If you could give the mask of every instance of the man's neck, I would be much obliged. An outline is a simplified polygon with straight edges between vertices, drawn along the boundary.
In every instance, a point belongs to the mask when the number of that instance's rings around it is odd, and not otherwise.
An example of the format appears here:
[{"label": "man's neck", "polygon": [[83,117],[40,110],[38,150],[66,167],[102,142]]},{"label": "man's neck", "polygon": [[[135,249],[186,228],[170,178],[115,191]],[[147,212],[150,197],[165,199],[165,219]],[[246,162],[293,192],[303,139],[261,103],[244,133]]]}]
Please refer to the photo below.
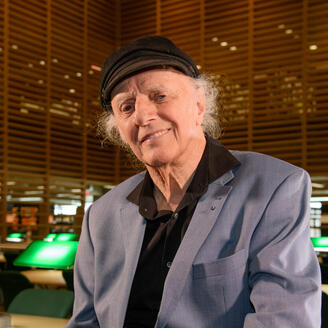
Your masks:
[{"label": "man's neck", "polygon": [[154,195],[157,205],[157,210],[168,209],[173,211],[177,208],[189,186],[191,182],[196,169],[202,157],[206,143],[205,137],[196,141],[188,155],[189,156],[179,163],[172,165],[167,165],[159,167],[146,167],[154,183]]}]

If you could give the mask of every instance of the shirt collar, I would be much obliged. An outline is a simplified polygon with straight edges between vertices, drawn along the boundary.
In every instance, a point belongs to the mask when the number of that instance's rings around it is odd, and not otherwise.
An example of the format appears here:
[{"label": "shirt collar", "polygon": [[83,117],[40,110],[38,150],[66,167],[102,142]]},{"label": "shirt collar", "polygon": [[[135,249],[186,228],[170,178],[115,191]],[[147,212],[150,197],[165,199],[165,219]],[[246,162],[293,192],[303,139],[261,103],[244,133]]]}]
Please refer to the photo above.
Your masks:
[{"label": "shirt collar", "polygon": [[[178,211],[206,192],[209,184],[216,180],[220,177],[240,164],[240,162],[219,142],[211,137],[206,135],[206,145],[202,157],[197,167],[193,178],[188,188],[184,197],[176,210]],[[153,193],[154,184],[148,172],[146,172],[145,177],[127,197],[128,200],[139,206],[139,213],[147,219],[153,219],[157,217],[157,208],[155,199]]]}]

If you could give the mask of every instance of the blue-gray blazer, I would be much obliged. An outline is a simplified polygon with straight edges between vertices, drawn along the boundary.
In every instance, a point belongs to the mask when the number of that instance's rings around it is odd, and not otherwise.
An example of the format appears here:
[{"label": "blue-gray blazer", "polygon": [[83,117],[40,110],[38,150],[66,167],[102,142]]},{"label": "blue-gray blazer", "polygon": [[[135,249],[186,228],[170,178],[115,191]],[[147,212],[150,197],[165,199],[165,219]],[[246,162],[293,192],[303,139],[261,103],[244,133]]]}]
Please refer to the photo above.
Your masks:
[{"label": "blue-gray blazer", "polygon": [[[321,295],[321,284],[318,262],[310,240],[309,227],[309,201],[311,186],[308,174],[303,170],[280,160],[259,153],[231,151],[233,155],[241,162],[240,166],[224,175],[209,185],[208,191],[200,198],[192,219],[170,269],[166,280],[156,328],[222,328],[290,327],[305,328],[320,327]],[[146,225],[145,220],[139,213],[136,205],[128,201],[126,197],[144,177],[142,173],[125,181],[96,201],[88,210],[84,219],[75,265],[75,299],[73,315],[66,328],[85,327],[122,328],[131,286],[137,264]]]}]

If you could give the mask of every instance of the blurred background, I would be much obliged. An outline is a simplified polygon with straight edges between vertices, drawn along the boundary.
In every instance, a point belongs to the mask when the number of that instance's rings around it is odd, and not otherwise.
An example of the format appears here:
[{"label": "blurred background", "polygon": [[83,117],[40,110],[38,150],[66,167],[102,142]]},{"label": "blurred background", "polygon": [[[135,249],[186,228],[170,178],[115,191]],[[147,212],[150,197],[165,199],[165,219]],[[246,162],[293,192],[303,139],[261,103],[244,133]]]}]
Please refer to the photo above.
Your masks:
[{"label": "blurred background", "polygon": [[159,34],[170,38],[180,47],[192,56],[201,71],[210,74],[220,90],[220,103],[223,116],[221,142],[230,149],[248,150],[266,153],[302,167],[310,173],[313,184],[311,222],[313,236],[327,235],[328,217],[328,2],[324,0],[124,0],[0,0],[0,225],[2,241],[12,232],[21,232],[29,240],[43,239],[50,232],[74,232],[79,234],[84,211],[92,202],[121,181],[135,173],[126,154],[116,147],[102,144],[96,133],[96,118],[101,111],[98,94],[101,67],[108,54],[117,47],[143,35]]}]

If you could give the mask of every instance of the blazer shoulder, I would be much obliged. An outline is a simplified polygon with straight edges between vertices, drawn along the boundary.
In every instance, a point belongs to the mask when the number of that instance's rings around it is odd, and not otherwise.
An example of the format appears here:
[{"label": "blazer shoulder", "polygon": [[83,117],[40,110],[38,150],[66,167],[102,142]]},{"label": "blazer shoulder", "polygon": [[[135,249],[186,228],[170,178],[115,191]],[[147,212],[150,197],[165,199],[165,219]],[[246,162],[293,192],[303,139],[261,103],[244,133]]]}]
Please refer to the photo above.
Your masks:
[{"label": "blazer shoulder", "polygon": [[137,174],[125,180],[103,195],[93,203],[92,207],[108,207],[106,206],[109,202],[113,203],[113,202],[117,203],[118,202],[123,203],[121,202],[127,201],[126,198],[131,191],[144,179],[145,171],[142,172]]},{"label": "blazer shoulder", "polygon": [[242,151],[230,150],[233,156],[235,156],[241,163],[239,171],[244,173],[247,175],[265,175],[270,176],[277,179],[283,179],[291,175],[309,176],[307,172],[303,168],[299,167],[280,159],[264,154],[256,152],[248,151]]}]

